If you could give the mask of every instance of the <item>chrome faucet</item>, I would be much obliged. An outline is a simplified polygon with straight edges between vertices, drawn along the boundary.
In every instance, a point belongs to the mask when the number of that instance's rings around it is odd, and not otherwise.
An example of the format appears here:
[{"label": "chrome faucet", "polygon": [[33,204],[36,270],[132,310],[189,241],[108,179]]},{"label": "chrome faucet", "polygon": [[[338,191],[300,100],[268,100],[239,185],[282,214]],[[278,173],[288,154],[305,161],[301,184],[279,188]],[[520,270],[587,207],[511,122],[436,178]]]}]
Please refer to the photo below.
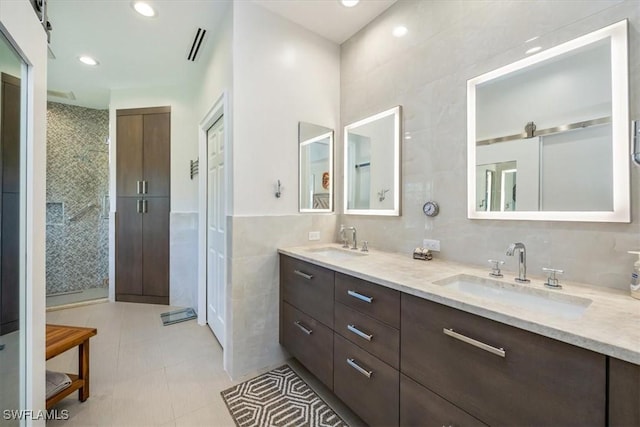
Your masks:
[{"label": "chrome faucet", "polygon": [[352,250],[356,250],[358,249],[357,244],[357,232],[356,228],[352,226],[347,229],[350,230],[354,233],[352,233],[353,237],[353,245],[351,248]]},{"label": "chrome faucet", "polygon": [[523,283],[527,283],[531,281],[526,278],[526,249],[523,243],[517,242],[519,243],[511,243],[507,249],[506,254],[508,256],[513,256],[515,251],[519,249],[518,277],[514,279],[516,282]]}]

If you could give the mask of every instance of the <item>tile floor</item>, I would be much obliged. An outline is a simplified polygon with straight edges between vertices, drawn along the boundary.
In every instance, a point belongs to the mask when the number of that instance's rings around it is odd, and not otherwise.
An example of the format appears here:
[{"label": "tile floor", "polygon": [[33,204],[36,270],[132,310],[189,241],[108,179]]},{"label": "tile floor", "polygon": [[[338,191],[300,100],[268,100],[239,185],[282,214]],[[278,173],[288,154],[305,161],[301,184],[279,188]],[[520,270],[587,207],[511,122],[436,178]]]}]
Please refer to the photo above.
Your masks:
[{"label": "tile floor", "polygon": [[[79,403],[76,392],[59,403],[55,408],[69,410],[69,421],[48,421],[47,426],[191,426],[235,426],[220,395],[221,391],[269,369],[232,381],[222,367],[222,349],[207,326],[199,326],[195,320],[167,326],[162,325],[159,314],[176,308],[158,305],[109,302],[47,312],[47,323],[97,327],[98,333],[90,342],[91,396],[85,403]],[[351,425],[361,425],[360,421],[295,362],[290,365]],[[48,361],[47,369],[77,373],[77,348]]]}]

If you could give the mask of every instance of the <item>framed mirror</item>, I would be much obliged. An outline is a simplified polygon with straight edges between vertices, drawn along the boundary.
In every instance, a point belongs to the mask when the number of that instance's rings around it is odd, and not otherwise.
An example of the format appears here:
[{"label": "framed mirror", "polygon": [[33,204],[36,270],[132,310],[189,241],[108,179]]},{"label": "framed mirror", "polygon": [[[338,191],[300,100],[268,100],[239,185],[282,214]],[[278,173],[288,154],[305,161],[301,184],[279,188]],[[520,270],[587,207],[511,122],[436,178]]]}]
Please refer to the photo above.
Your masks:
[{"label": "framed mirror", "polygon": [[345,126],[344,131],[344,214],[399,216],[401,187],[400,179],[401,149],[400,145],[401,137],[402,110],[400,105],[390,109]]},{"label": "framed mirror", "polygon": [[298,136],[299,144],[299,211],[305,213],[333,212],[333,152],[334,140],[333,129],[309,123],[299,122]]},{"label": "framed mirror", "polygon": [[630,222],[628,77],[627,54],[627,24],[625,20],[528,57],[470,80],[467,86],[468,117],[468,217],[474,219],[551,220],[566,221]]}]

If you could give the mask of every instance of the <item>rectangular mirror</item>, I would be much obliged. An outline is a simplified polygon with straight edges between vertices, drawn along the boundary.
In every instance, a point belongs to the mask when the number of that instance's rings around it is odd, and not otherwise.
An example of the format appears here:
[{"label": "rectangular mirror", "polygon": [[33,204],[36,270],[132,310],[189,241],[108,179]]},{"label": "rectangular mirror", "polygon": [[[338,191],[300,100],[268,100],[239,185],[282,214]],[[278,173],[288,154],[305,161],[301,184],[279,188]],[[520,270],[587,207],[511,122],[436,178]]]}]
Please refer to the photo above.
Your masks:
[{"label": "rectangular mirror", "polygon": [[345,170],[344,195],[344,214],[400,216],[400,172],[401,106],[396,107],[348,125],[344,129],[344,166]]},{"label": "rectangular mirror", "polygon": [[569,221],[629,222],[630,218],[627,24],[625,20],[528,57],[467,81],[468,119],[468,217],[479,219],[548,220]]},{"label": "rectangular mirror", "polygon": [[333,212],[333,147],[334,143],[333,130],[326,127],[300,121],[298,130],[299,142],[299,212]]}]

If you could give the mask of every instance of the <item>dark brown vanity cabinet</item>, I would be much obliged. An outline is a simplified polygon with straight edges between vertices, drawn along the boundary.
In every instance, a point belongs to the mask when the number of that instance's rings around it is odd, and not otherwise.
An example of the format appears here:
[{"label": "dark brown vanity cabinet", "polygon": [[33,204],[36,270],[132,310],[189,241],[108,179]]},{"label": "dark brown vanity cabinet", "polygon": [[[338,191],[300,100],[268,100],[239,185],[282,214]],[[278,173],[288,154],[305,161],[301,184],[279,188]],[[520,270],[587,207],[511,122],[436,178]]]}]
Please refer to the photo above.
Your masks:
[{"label": "dark brown vanity cabinet", "polygon": [[613,358],[609,358],[609,397],[608,401],[609,405],[609,426],[614,427],[621,427],[640,426],[640,366]]},{"label": "dark brown vanity cabinet", "polygon": [[165,304],[169,303],[170,154],[170,107],[117,110],[116,199],[116,300],[120,301]]},{"label": "dark brown vanity cabinet", "polygon": [[280,343],[312,373],[326,385],[329,389],[333,389],[333,316],[334,272],[318,266],[286,256],[280,256]]},{"label": "dark brown vanity cabinet", "polygon": [[399,417],[399,352],[400,332],[398,328],[400,323],[400,292],[340,273],[336,273],[335,278],[334,337],[334,393],[369,425],[390,426],[398,425]]},{"label": "dark brown vanity cabinet", "polygon": [[479,420],[490,425],[574,426],[606,426],[606,356],[570,345],[516,328],[403,293],[402,301],[401,371],[405,375]]},{"label": "dark brown vanity cabinet", "polygon": [[640,427],[640,366],[619,360],[495,321],[401,292],[287,256],[280,256],[281,303],[280,343],[325,384],[366,423],[373,426],[561,426],[591,426]]}]

